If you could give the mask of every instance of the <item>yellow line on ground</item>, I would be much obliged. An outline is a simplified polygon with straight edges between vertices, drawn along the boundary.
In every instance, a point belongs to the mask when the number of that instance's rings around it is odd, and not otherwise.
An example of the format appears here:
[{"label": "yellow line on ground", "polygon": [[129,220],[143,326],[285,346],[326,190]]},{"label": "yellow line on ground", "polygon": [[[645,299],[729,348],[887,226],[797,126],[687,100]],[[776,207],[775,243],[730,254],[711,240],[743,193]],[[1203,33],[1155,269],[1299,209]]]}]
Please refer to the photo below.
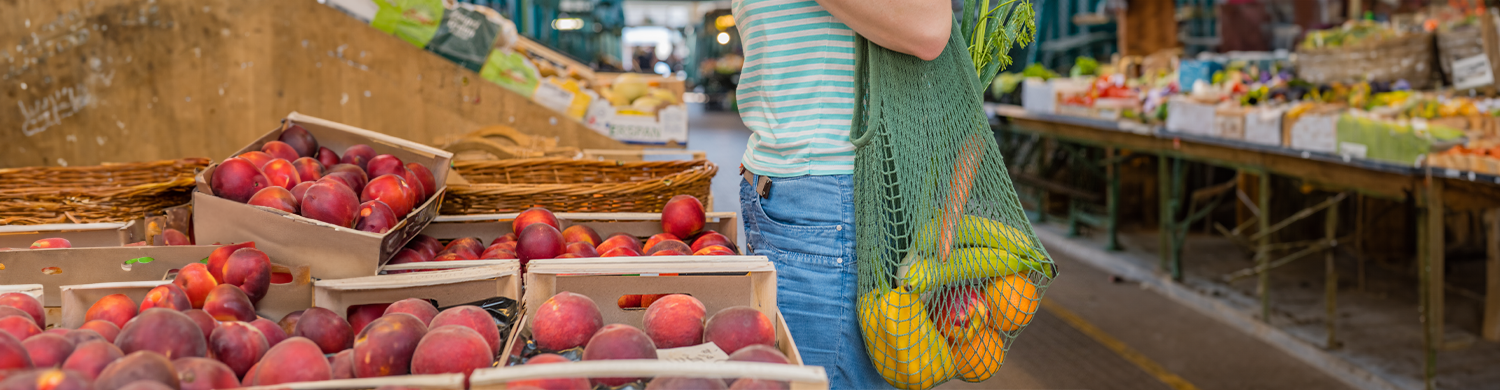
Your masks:
[{"label": "yellow line on ground", "polygon": [[1152,376],[1176,390],[1198,390],[1198,388],[1184,379],[1167,370],[1159,364],[1101,330],[1072,312],[1055,303],[1049,299],[1045,299],[1041,301],[1043,308],[1060,318],[1079,331],[1087,335]]}]

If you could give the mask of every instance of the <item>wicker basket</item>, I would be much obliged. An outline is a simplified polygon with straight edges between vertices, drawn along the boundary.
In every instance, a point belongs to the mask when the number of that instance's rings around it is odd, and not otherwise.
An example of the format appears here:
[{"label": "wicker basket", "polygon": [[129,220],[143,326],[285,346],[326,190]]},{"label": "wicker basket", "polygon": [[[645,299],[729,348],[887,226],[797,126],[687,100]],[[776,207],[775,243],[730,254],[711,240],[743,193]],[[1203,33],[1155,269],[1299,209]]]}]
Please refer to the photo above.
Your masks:
[{"label": "wicker basket", "polygon": [[121,222],[143,218],[149,212],[189,203],[195,183],[194,179],[195,171],[209,166],[210,160],[205,158],[188,158],[179,160],[110,164],[80,167],[33,167],[0,169],[0,225],[28,225],[58,223]]},{"label": "wicker basket", "polygon": [[706,160],[636,162],[576,160],[553,158],[483,161],[461,161],[453,163],[453,167],[469,184],[449,184],[440,214],[447,215],[489,214],[522,211],[531,207],[544,207],[555,212],[659,212],[672,196],[683,194],[693,195],[706,202],[709,198],[711,180],[719,169],[716,165]]},{"label": "wicker basket", "polygon": [[1299,75],[1310,82],[1322,84],[1337,83],[1353,83],[1369,80],[1387,82],[1406,80],[1414,90],[1425,89],[1432,85],[1434,74],[1434,52],[1433,35],[1426,33],[1409,33],[1400,37],[1364,42],[1349,46],[1331,48],[1299,49],[1296,60]]}]

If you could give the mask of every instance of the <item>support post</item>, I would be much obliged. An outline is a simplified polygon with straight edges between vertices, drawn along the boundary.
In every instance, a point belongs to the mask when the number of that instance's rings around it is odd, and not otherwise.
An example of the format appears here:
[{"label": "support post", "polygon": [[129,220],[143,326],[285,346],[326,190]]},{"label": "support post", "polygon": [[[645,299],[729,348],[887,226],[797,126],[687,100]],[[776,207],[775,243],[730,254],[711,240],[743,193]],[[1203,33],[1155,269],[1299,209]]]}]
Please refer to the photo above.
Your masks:
[{"label": "support post", "polygon": [[1366,288],[1366,257],[1364,243],[1365,207],[1365,196],[1356,192],[1355,207],[1355,223],[1354,250],[1357,261],[1357,287],[1359,292],[1364,292]]},{"label": "support post", "polygon": [[1116,148],[1106,147],[1106,159],[1112,162],[1105,168],[1108,181],[1106,195],[1106,245],[1105,249],[1109,251],[1118,251],[1122,249],[1118,241],[1119,201],[1120,193],[1120,162],[1115,160],[1118,153]]},{"label": "support post", "polygon": [[1158,157],[1158,169],[1159,231],[1159,244],[1160,268],[1165,269],[1169,256],[1173,223],[1172,200],[1174,195],[1171,189],[1171,179],[1169,163],[1171,158],[1163,154]]},{"label": "support post", "polygon": [[[1336,335],[1337,321],[1337,300],[1338,278],[1335,262],[1336,241],[1334,246],[1330,246],[1325,252],[1325,303],[1326,313],[1325,324],[1327,336],[1325,344],[1325,349],[1336,349],[1339,345]],[[1337,240],[1338,213],[1339,205],[1335,205],[1327,208],[1325,212],[1325,237],[1329,240]]]},{"label": "support post", "polygon": [[1080,220],[1079,214],[1083,212],[1082,208],[1080,206],[1080,201],[1070,197],[1069,202],[1068,224],[1069,228],[1067,234],[1068,237],[1081,237]]},{"label": "support post", "polygon": [[[1257,262],[1265,271],[1260,274],[1257,290],[1259,294],[1261,303],[1261,319],[1267,324],[1271,324],[1269,297],[1269,284],[1271,271],[1269,265],[1271,260],[1270,251],[1270,234],[1262,234],[1257,243],[1258,247],[1256,252]],[[1270,172],[1261,172],[1259,176],[1258,195],[1258,206],[1261,212],[1258,216],[1258,232],[1267,232],[1270,227],[1270,197],[1271,193]]]},{"label": "support post", "polygon": [[1485,301],[1481,335],[1485,340],[1494,341],[1500,341],[1500,209],[1491,209],[1484,212],[1487,253],[1486,297]]},{"label": "support post", "polygon": [[1190,219],[1180,222],[1176,221],[1175,212],[1182,202],[1184,187],[1185,174],[1181,158],[1172,158],[1172,173],[1170,214],[1172,218],[1169,222],[1172,228],[1169,233],[1169,242],[1167,264],[1167,269],[1172,279],[1178,281],[1182,281],[1182,266],[1181,261],[1183,248],[1185,244],[1187,231],[1190,226]]},{"label": "support post", "polygon": [[1424,358],[1423,377],[1427,389],[1435,389],[1436,365],[1436,353],[1444,343],[1443,327],[1444,317],[1444,255],[1442,181],[1433,178],[1429,172],[1423,181],[1421,188],[1421,212],[1417,227],[1419,254],[1419,270],[1421,279],[1422,314],[1424,342]]}]

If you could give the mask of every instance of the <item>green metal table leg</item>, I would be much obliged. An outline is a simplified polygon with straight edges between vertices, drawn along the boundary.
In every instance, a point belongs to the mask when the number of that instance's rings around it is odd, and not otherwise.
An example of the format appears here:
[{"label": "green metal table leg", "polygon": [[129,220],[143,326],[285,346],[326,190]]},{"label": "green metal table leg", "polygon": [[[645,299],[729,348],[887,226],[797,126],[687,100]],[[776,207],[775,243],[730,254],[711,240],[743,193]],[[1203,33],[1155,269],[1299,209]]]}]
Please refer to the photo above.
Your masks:
[{"label": "green metal table leg", "polygon": [[1120,163],[1114,160],[1118,151],[1114,148],[1106,148],[1106,158],[1112,161],[1107,167],[1107,177],[1106,206],[1107,210],[1106,229],[1106,250],[1113,251],[1118,251],[1122,249],[1118,241],[1119,202],[1120,192]]},{"label": "green metal table leg", "polygon": [[1181,261],[1183,248],[1186,240],[1186,232],[1191,223],[1191,218],[1180,222],[1175,220],[1175,213],[1182,203],[1184,188],[1185,171],[1180,158],[1174,158],[1172,168],[1172,183],[1169,211],[1172,217],[1168,251],[1169,255],[1166,267],[1173,280],[1182,281]]},{"label": "green metal table leg", "polygon": [[1083,211],[1080,206],[1079,201],[1075,199],[1069,199],[1069,229],[1067,235],[1069,237],[1077,237],[1081,236],[1080,221],[1080,215]]},{"label": "green metal table leg", "polygon": [[[1327,336],[1325,344],[1325,349],[1336,349],[1339,345],[1336,335],[1337,321],[1337,301],[1338,279],[1335,264],[1335,247],[1331,247],[1325,251],[1325,324]],[[1340,205],[1332,205],[1325,212],[1325,234],[1327,240],[1337,240],[1338,213]]]},{"label": "green metal table leg", "polygon": [[1171,178],[1169,164],[1170,157],[1163,155],[1158,157],[1158,178],[1159,220],[1159,238],[1160,268],[1165,269],[1169,256],[1173,226],[1172,200],[1173,194],[1171,190]]},{"label": "green metal table leg", "polygon": [[[1270,253],[1270,234],[1264,234],[1258,239],[1256,255],[1258,266],[1264,270],[1259,276],[1258,290],[1261,302],[1261,318],[1267,325],[1271,322],[1269,301]],[[1270,204],[1271,188],[1270,172],[1260,172],[1258,190],[1259,194],[1258,205],[1260,212],[1258,216],[1258,232],[1269,232],[1271,211]]]}]

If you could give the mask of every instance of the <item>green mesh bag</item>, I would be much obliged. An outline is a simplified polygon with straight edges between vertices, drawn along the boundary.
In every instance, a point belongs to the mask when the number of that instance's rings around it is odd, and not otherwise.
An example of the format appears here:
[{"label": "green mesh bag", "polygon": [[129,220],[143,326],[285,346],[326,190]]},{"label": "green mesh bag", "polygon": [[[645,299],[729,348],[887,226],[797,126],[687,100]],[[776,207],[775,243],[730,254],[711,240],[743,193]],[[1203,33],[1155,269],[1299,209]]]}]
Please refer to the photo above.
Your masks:
[{"label": "green mesh bag", "polygon": [[1008,349],[1039,307],[1041,296],[1057,272],[1049,256],[1036,239],[1011,182],[981,104],[982,85],[957,24],[945,52],[931,62],[882,48],[860,37],[856,42],[856,96],[866,104],[856,106],[851,137],[856,147],[854,189],[860,296],[857,315],[874,368],[893,386],[900,389],[927,389],[954,378],[975,382],[986,380],[999,368]]}]

